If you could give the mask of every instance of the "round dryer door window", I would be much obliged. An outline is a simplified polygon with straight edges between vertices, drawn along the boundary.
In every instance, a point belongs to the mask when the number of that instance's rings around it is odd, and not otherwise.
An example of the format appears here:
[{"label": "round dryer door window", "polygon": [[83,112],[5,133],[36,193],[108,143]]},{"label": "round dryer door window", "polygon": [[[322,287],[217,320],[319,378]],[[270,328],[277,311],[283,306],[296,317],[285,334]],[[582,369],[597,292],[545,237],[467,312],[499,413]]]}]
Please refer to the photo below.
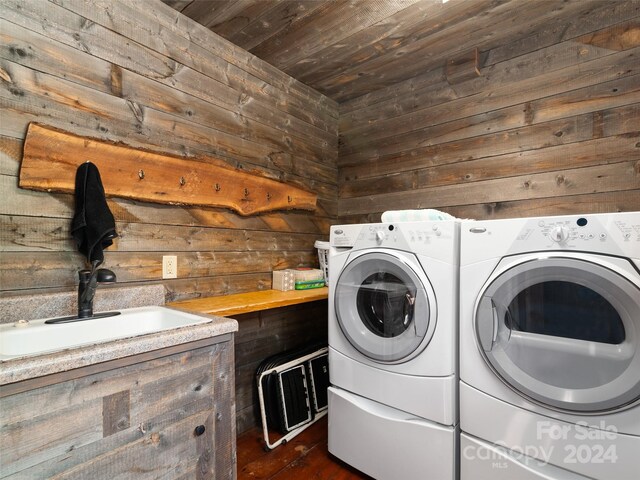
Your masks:
[{"label": "round dryer door window", "polygon": [[[497,275],[485,288],[478,301],[475,314],[476,334],[482,352],[489,365],[506,384],[519,393],[548,407],[579,413],[596,413],[622,409],[640,400],[640,291],[638,285],[616,271],[615,264],[569,257],[546,257],[515,264]],[[625,262],[621,258],[609,262]]]},{"label": "round dryer door window", "polygon": [[433,296],[433,291],[424,274],[420,275],[408,263],[412,258],[419,269],[417,261],[413,256],[406,258],[394,253],[373,252],[359,255],[349,262],[336,282],[335,305],[337,318],[342,331],[351,344],[364,355],[374,360],[386,362],[396,362],[410,359],[424,348],[433,332],[433,325],[430,325],[430,318],[435,318],[435,304],[430,301]]}]

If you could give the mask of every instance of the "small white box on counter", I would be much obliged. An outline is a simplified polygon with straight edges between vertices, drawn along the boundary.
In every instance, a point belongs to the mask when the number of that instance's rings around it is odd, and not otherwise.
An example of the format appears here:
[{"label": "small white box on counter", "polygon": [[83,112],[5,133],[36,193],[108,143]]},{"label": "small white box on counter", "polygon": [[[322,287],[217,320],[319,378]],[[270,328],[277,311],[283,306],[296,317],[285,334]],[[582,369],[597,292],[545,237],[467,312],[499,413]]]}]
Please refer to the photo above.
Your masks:
[{"label": "small white box on counter", "polygon": [[287,269],[285,270],[278,270],[272,272],[272,289],[277,290],[284,291],[295,290],[295,278],[294,274],[292,270]]},{"label": "small white box on counter", "polygon": [[315,282],[324,280],[324,275],[322,270],[313,268],[298,268],[292,269],[276,270],[272,272],[272,289],[283,291],[287,291],[296,289],[296,284],[301,284]]}]

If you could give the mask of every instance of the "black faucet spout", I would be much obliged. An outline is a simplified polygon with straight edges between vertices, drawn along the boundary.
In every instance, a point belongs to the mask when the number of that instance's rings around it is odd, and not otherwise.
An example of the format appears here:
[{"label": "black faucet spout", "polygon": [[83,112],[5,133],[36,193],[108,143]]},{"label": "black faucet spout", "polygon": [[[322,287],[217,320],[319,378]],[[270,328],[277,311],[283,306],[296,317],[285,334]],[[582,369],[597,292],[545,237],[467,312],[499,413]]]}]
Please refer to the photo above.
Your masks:
[{"label": "black faucet spout", "polygon": [[111,270],[105,269],[99,269],[95,270],[83,270],[79,271],[78,302],[78,318],[89,318],[93,316],[93,302],[98,283],[114,283],[116,280],[116,275]]},{"label": "black faucet spout", "polygon": [[78,314],[73,316],[60,317],[46,320],[44,324],[59,324],[75,322],[85,320],[109,317],[119,315],[119,311],[97,313],[93,314],[93,302],[96,290],[99,283],[114,283],[116,280],[116,276],[111,270],[105,269],[97,269],[95,264],[92,270],[79,270],[78,303]]}]

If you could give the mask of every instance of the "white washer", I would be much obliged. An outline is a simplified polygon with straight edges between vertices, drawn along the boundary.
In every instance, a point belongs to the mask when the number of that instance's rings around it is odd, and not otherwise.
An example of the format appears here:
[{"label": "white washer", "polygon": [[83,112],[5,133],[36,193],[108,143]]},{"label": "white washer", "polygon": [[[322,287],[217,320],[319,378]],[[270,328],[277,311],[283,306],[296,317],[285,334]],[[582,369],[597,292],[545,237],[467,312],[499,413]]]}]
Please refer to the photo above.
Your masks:
[{"label": "white washer", "polygon": [[438,221],[335,226],[331,228],[329,262],[329,350],[330,372],[329,405],[329,451],[358,469],[378,479],[423,479],[428,471],[429,478],[444,480],[456,478],[457,426],[457,292],[459,245],[459,221]]},{"label": "white washer", "polygon": [[460,294],[460,459],[462,480],[561,479],[636,480],[640,469],[640,212],[469,222],[461,223]]}]

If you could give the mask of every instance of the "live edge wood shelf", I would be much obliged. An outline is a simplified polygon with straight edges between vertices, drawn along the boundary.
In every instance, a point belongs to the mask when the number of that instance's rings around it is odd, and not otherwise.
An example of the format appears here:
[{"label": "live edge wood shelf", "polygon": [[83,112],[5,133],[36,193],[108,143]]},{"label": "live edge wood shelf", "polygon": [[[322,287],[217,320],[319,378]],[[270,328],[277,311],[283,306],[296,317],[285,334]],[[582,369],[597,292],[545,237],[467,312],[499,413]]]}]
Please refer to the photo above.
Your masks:
[{"label": "live edge wood shelf", "polygon": [[230,208],[241,215],[250,215],[277,210],[302,209],[315,211],[316,195],[296,187],[259,175],[221,165],[222,161],[212,157],[187,158],[134,148],[124,145],[76,135],[47,126],[31,123],[28,128],[20,171],[19,187],[42,191],[73,192],[75,188],[75,176],[78,166],[86,161],[92,161],[100,170],[106,196],[117,197],[167,204]]},{"label": "live edge wood shelf", "polygon": [[328,287],[313,289],[288,291],[268,290],[220,296],[201,298],[170,303],[170,306],[189,311],[227,317],[247,313],[327,299],[328,295]]}]

